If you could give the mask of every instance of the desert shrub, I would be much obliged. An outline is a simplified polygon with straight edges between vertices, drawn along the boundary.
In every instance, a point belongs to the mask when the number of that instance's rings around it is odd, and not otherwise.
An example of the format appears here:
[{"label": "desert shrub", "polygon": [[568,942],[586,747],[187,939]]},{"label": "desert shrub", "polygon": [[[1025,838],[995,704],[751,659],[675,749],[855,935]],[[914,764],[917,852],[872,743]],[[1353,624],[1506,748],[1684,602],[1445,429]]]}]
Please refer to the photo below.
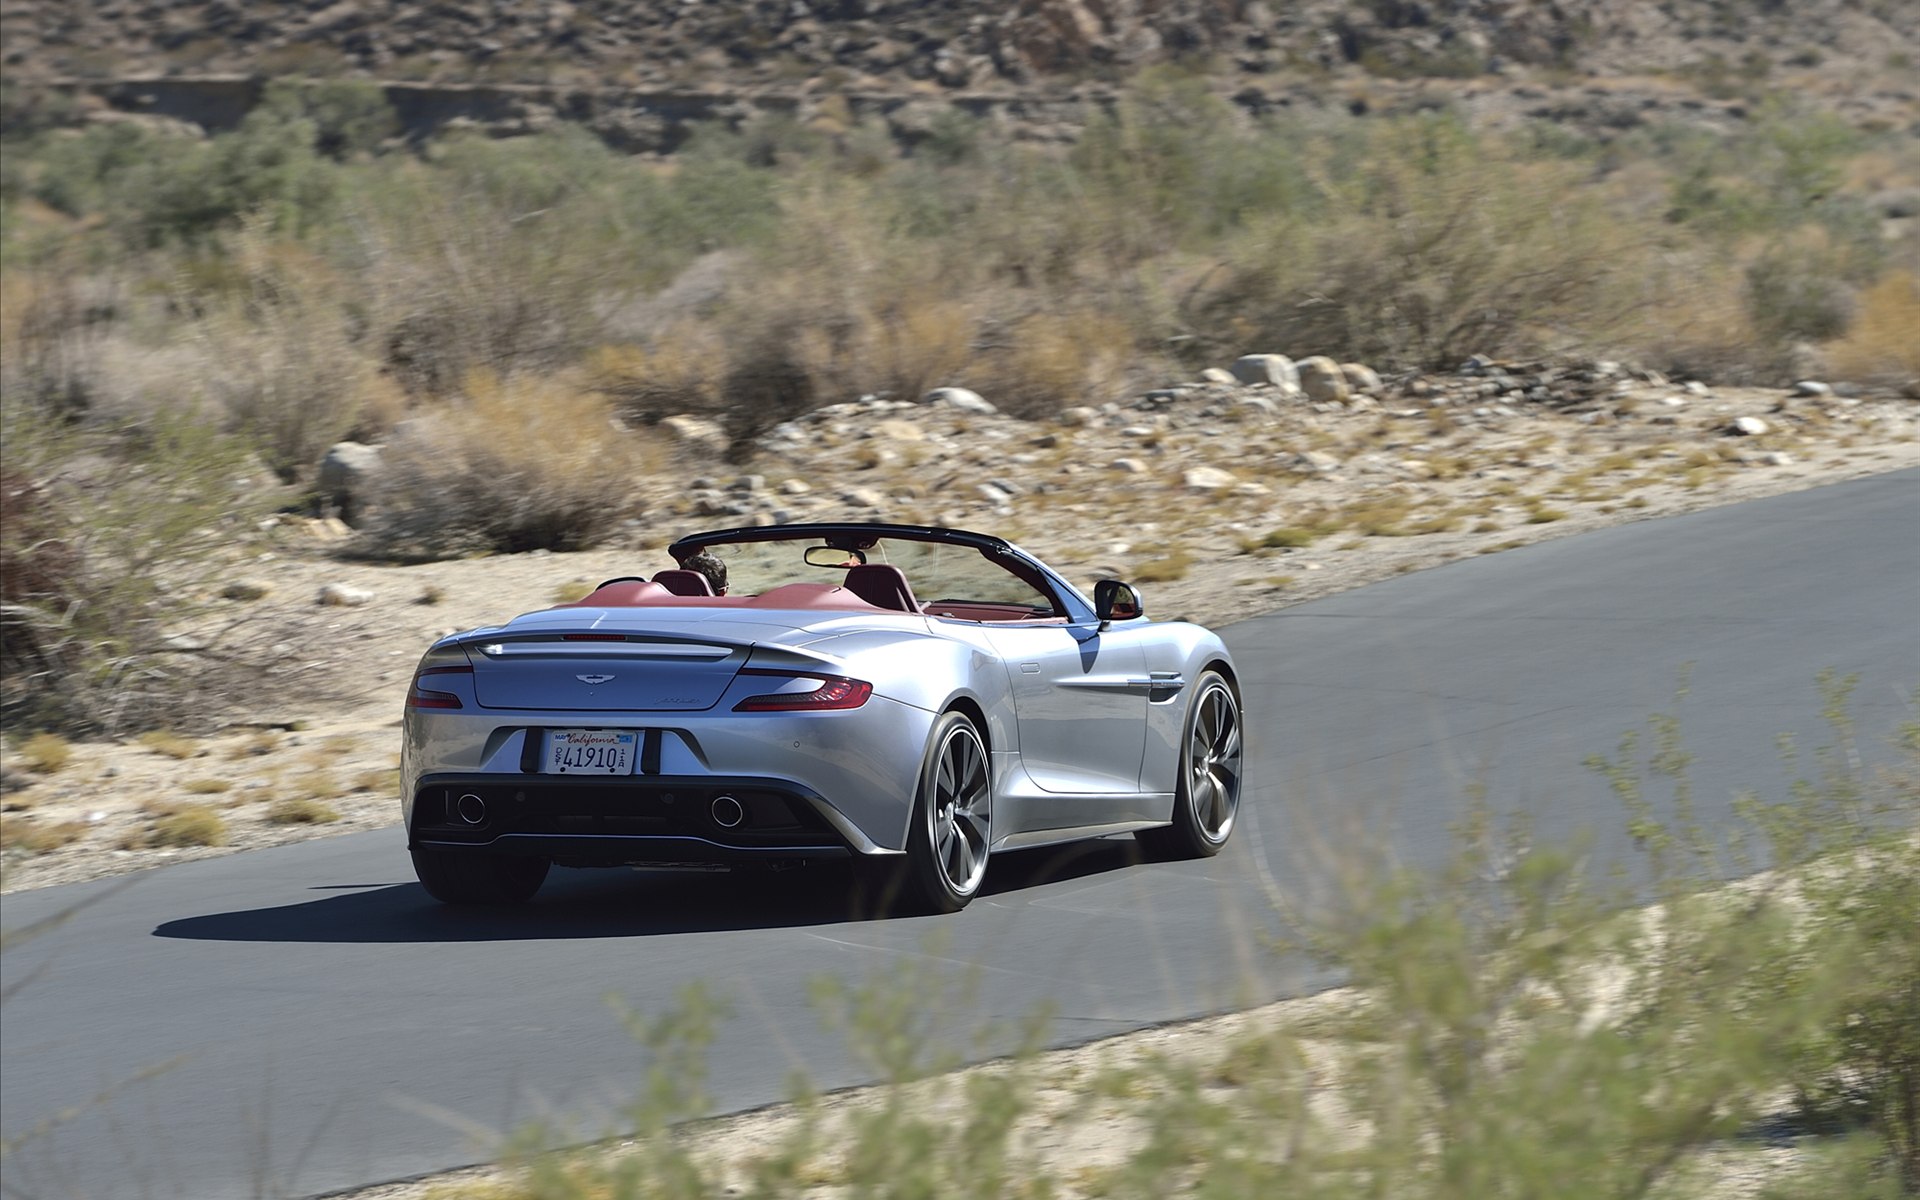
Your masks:
[{"label": "desert shrub", "polygon": [[[311,473],[328,446],[358,431],[371,438],[394,420],[404,405],[357,339],[346,288],[327,264],[299,246],[272,238],[265,229],[250,224],[234,240],[230,260],[236,277],[225,283],[226,295],[201,299],[205,315],[192,328],[199,364],[195,398],[210,400],[227,429],[244,436],[282,480],[291,482]],[[169,397],[176,406],[186,397]]]},{"label": "desert shrub", "polygon": [[101,361],[102,349],[118,316],[122,289],[113,277],[92,277],[71,271],[71,264],[60,264],[69,270],[19,271],[6,291],[7,310],[0,318],[0,382],[11,399],[58,420],[78,419],[98,402],[105,386]]},{"label": "desert shrub", "polygon": [[411,392],[438,396],[454,392],[470,372],[548,370],[571,364],[598,341],[608,307],[619,300],[630,273],[586,214],[572,210],[579,187],[545,183],[543,171],[481,171],[402,163],[384,167],[356,197],[362,214],[341,264],[359,280],[360,304],[377,359]]},{"label": "desert shrub", "polygon": [[1423,118],[1381,125],[1353,160],[1325,163],[1324,214],[1280,220],[1249,236],[1218,283],[1196,294],[1187,320],[1213,352],[1254,345],[1375,362],[1445,366],[1470,353],[1522,353],[1565,345],[1571,333],[1596,337],[1631,307],[1614,282],[1633,270],[1637,246],[1592,198],[1581,198],[1572,168],[1558,163],[1510,162],[1495,170],[1488,160],[1497,150],[1444,118]]},{"label": "desert shrub", "polygon": [[1853,295],[1843,276],[1836,272],[1833,264],[1811,247],[1781,246],[1760,256],[1746,270],[1746,302],[1749,319],[1761,337],[1775,343],[1798,339],[1823,340],[1838,337],[1847,330],[1853,313]]},{"label": "desert shrub", "polygon": [[0,688],[0,713],[29,727],[109,732],[184,719],[245,697],[223,694],[235,680],[220,677],[220,667],[240,652],[237,629],[184,636],[203,610],[204,583],[222,554],[245,540],[267,500],[242,444],[182,417],[157,418],[146,426],[110,431],[61,426],[9,401],[0,466]]},{"label": "desert shrub", "polygon": [[619,427],[605,398],[562,382],[503,379],[482,371],[470,377],[463,398],[410,422],[389,441],[366,536],[370,552],[386,556],[434,558],[478,551],[575,550],[598,544],[614,533],[633,512],[633,479],[650,465],[648,452],[634,435]]},{"label": "desert shrub", "polygon": [[964,376],[1000,407],[1021,417],[1039,418],[1053,417],[1064,407],[1113,398],[1123,387],[1136,355],[1134,331],[1119,317],[1103,311],[1037,312],[987,335],[987,350]]},{"label": "desert shrub", "polygon": [[354,80],[302,80],[274,79],[267,84],[260,107],[286,123],[306,121],[314,131],[313,148],[328,159],[341,160],[360,152],[376,151],[385,140],[399,132],[398,118],[378,84]]},{"label": "desert shrub", "polygon": [[206,143],[176,142],[120,175],[113,203],[126,236],[139,246],[153,247],[176,242],[201,246],[220,231],[234,227],[244,217],[252,216],[275,229],[298,234],[314,228],[332,213],[340,177],[313,151],[316,136],[313,122],[258,108],[234,132],[217,135]]}]

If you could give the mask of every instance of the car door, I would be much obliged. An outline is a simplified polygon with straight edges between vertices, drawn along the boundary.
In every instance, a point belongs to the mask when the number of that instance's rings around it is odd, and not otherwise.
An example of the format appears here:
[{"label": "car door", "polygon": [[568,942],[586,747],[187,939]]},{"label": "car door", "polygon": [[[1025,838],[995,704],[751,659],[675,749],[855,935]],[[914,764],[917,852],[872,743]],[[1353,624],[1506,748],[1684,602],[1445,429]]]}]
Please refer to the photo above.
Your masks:
[{"label": "car door", "polygon": [[1009,672],[1016,711],[1022,764],[1036,785],[1047,792],[1065,794],[1131,794],[1137,792],[1145,739],[1149,684],[1143,648],[1135,631],[1102,629],[1092,621],[1076,624],[991,625],[984,631]]}]

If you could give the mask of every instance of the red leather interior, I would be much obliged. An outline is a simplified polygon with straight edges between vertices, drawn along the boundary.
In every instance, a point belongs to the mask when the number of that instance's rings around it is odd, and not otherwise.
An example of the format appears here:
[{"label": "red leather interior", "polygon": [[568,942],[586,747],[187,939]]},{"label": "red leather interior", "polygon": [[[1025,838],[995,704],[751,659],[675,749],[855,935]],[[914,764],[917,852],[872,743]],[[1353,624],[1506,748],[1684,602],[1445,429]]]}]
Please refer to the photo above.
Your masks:
[{"label": "red leather interior", "polygon": [[676,596],[715,596],[709,579],[699,571],[684,568],[662,569],[654,575],[652,581],[662,586]]}]

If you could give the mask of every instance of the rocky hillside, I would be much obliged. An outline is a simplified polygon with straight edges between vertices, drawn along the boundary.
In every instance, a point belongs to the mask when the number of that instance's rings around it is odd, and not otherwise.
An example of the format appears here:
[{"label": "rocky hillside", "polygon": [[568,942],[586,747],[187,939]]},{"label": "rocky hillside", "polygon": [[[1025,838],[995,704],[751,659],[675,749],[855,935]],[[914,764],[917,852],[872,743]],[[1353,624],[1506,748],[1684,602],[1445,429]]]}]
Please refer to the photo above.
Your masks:
[{"label": "rocky hillside", "polygon": [[11,78],[102,78],[160,74],[359,75],[384,79],[636,87],[1033,90],[1118,80],[1134,68],[1176,61],[1203,66],[1225,82],[1256,86],[1273,78],[1355,70],[1378,76],[1463,78],[1542,71],[1611,76],[1671,73],[1743,81],[1793,71],[1847,95],[1920,91],[1920,5],[1908,0],[1306,0],[668,0],[407,0],[391,4],[314,0],[9,0],[0,10],[5,66]]}]

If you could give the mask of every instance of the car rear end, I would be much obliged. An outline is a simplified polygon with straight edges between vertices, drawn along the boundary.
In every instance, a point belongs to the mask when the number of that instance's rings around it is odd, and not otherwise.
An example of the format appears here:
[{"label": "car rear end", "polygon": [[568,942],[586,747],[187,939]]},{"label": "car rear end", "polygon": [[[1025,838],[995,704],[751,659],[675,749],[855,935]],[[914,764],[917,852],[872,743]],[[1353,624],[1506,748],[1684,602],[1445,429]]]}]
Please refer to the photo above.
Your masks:
[{"label": "car rear end", "polygon": [[410,846],[418,854],[532,856],[568,865],[766,861],[886,854],[903,847],[910,800],[901,785],[914,777],[933,714],[875,692],[871,680],[850,677],[834,659],[767,642],[745,631],[694,621],[653,628],[621,627],[604,619],[575,625],[500,629],[443,640],[422,658],[407,696],[402,761],[403,802]]}]

